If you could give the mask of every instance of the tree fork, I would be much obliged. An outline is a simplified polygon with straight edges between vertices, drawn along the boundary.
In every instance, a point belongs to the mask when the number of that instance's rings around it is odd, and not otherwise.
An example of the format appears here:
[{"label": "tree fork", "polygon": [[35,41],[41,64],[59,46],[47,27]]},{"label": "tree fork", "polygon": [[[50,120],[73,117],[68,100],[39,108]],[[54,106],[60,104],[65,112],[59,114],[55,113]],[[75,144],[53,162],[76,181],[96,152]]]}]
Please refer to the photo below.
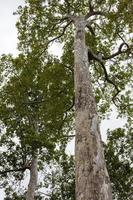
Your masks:
[{"label": "tree fork", "polygon": [[101,138],[100,133],[98,116],[97,112],[95,99],[92,90],[91,80],[88,66],[89,66],[88,60],[87,49],[85,43],[85,30],[86,22],[85,17],[75,17],[74,23],[76,28],[74,44],[74,54],[75,64],[74,68],[75,96],[75,102],[76,116],[75,127],[76,131],[75,152],[75,156],[76,178],[76,200],[112,200],[112,196],[110,180],[108,174],[105,161]]}]

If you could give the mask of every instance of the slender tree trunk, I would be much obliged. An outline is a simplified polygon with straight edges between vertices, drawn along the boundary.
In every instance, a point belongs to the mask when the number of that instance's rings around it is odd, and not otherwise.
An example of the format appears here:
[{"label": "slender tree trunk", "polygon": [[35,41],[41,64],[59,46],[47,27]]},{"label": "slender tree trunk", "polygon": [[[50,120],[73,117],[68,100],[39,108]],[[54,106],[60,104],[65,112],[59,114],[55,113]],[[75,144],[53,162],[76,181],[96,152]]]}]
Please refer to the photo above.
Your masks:
[{"label": "slender tree trunk", "polygon": [[76,200],[112,200],[110,181],[106,167],[101,139],[100,134],[98,116],[97,112],[95,99],[92,90],[91,79],[90,79],[88,58],[87,53],[87,49],[85,43],[85,21],[83,17],[77,17],[75,21],[76,32],[75,37],[74,49],[75,57],[75,96],[76,118],[76,123],[75,121],[76,131],[75,153],[76,159]]},{"label": "slender tree trunk", "polygon": [[37,185],[37,179],[38,175],[37,170],[37,157],[34,157],[31,162],[30,173],[30,179],[27,192],[26,196],[26,200],[34,200],[36,187]]}]

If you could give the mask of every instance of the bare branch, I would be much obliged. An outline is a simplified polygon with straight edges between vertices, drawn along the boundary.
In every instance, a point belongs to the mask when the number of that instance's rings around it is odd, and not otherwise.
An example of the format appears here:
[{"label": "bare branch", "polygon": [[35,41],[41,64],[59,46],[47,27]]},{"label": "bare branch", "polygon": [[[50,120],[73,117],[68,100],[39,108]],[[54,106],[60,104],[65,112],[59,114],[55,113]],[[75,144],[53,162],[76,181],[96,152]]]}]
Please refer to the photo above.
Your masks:
[{"label": "bare branch", "polygon": [[37,100],[26,102],[22,102],[22,104],[27,105],[31,105],[44,103],[46,101],[42,99],[41,100]]},{"label": "bare branch", "polygon": [[46,47],[42,52],[36,55],[37,56],[41,56],[46,50],[49,44],[58,39],[62,37],[64,34],[67,28],[72,22],[72,20],[68,22],[64,27],[62,32],[59,36],[55,37],[47,42]]},{"label": "bare branch", "polygon": [[88,51],[90,56],[91,54],[92,58],[100,63],[103,69],[105,77],[105,81],[106,81],[114,86],[115,90],[116,90],[116,94],[113,96],[112,101],[114,102],[116,97],[120,92],[120,91],[117,85],[110,79],[105,66],[102,59],[97,56],[97,55],[93,53],[93,52],[89,47]]},{"label": "bare branch", "polygon": [[87,24],[86,26],[89,30],[94,37],[95,35],[95,33],[93,29],[90,24]]},{"label": "bare branch", "polygon": [[98,15],[105,16],[105,13],[100,11],[92,11],[88,13],[85,17],[86,20],[92,16]]},{"label": "bare branch", "polygon": [[43,192],[39,191],[37,192],[46,196],[51,197],[51,194],[47,194]]},{"label": "bare branch", "polygon": [[75,102],[75,98],[73,96],[72,103],[65,111],[64,114],[65,114],[64,118],[61,123],[59,127],[59,131],[60,131],[64,124],[66,119],[67,119],[68,115],[68,113],[74,106]]},{"label": "bare branch", "polygon": [[66,20],[68,20],[68,17],[63,17],[65,18],[56,18],[55,20],[59,22],[54,23],[51,29],[50,30],[51,33],[54,29],[55,31],[55,28],[58,28],[56,26],[62,23]]},{"label": "bare branch", "polygon": [[89,8],[90,12],[93,12],[92,0],[88,0]]},{"label": "bare branch", "polygon": [[71,20],[63,29],[62,33],[58,36],[48,41],[47,46],[52,42],[58,39],[63,36],[65,32],[67,27],[73,22]]},{"label": "bare branch", "polygon": [[71,134],[73,135],[65,135],[61,136],[61,140],[63,138],[74,138],[75,136],[75,134]]},{"label": "bare branch", "polygon": [[92,3],[92,0],[88,0],[89,11],[85,17],[85,21],[86,20],[92,16],[96,15],[100,15],[105,16],[105,13],[101,11],[94,11],[94,7]]},{"label": "bare branch", "polygon": [[63,65],[65,68],[70,70],[73,76],[74,76],[74,69],[70,66],[66,64],[63,64]]},{"label": "bare branch", "polygon": [[23,172],[27,169],[29,169],[29,167],[27,166],[25,166],[21,168],[11,169],[12,170],[8,169],[10,170],[0,171],[0,174],[2,175],[13,172],[21,172],[19,171]]},{"label": "bare branch", "polygon": [[[118,51],[113,54],[109,56],[101,58],[104,60],[107,60],[115,57],[121,54],[126,53],[130,51],[130,48],[126,42],[123,42],[119,47]],[[122,50],[124,45],[125,47],[126,45],[126,50]]]},{"label": "bare branch", "polygon": [[65,111],[66,112],[70,111],[74,106],[75,104],[75,98],[73,96],[72,103]]},{"label": "bare branch", "polygon": [[124,39],[120,34],[118,31],[117,34],[123,42],[124,43],[126,43]]}]

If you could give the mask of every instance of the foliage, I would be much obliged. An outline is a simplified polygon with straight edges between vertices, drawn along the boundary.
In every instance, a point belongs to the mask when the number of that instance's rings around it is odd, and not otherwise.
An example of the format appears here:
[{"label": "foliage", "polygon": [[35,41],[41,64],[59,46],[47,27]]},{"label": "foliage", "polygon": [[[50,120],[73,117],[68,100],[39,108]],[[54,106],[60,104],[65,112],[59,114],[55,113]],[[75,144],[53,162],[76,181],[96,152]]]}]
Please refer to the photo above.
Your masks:
[{"label": "foliage", "polygon": [[[27,0],[24,7],[20,6],[16,14],[20,15],[19,21],[17,23],[17,27],[19,32],[18,36],[20,41],[19,44],[19,48],[24,54],[28,54],[28,52],[32,52],[32,60],[39,56],[42,60],[48,52],[48,47],[53,41],[63,43],[63,50],[64,54],[61,60],[63,66],[67,66],[73,70],[73,45],[74,29],[72,22],[67,18],[68,14],[86,15],[88,12],[88,1],[86,0],[81,2],[76,0],[74,1],[46,1],[36,0],[38,1]],[[107,57],[108,56],[119,48],[120,43],[127,43],[131,49],[131,39],[132,15],[130,3],[128,0],[120,2],[118,1],[107,0],[105,1],[94,1],[94,9],[103,12],[105,16],[98,16],[92,17],[92,23],[91,28],[94,32],[90,32],[90,29],[86,29],[86,44],[96,53],[101,52],[103,56]],[[132,73],[131,57],[132,57],[131,50],[126,54],[122,54],[111,59],[110,62],[105,61],[105,66],[108,72],[108,76],[121,91],[115,100],[115,104],[120,107],[119,112],[126,115],[130,107],[128,106],[131,101],[130,89],[127,88],[126,84],[130,85],[132,81],[131,79]],[[95,95],[100,117],[103,118],[109,109],[113,97],[116,93],[114,86],[107,82],[101,64],[93,60],[90,64],[90,68]],[[124,108],[125,113],[122,113],[122,108]],[[127,47],[124,45],[123,49]]]},{"label": "foliage", "polygon": [[131,127],[127,127],[126,129],[119,128],[113,131],[108,132],[108,138],[107,143],[105,149],[105,155],[107,163],[107,167],[109,172],[113,188],[113,195],[114,199],[121,200],[131,200],[132,194],[132,190],[133,166],[133,159],[132,152],[133,148],[132,139],[133,141],[132,129]]},{"label": "foliage", "polygon": [[[47,63],[41,63],[37,60],[33,63],[29,60],[29,64],[23,55],[19,55],[19,57],[14,59],[12,57],[12,76],[6,85],[2,86],[0,97],[0,113],[1,125],[3,126],[0,139],[0,145],[2,150],[0,158],[0,169],[2,172],[2,181],[6,178],[6,182],[2,182],[5,188],[9,186],[10,179],[14,177],[16,182],[24,178],[24,172],[27,169],[33,154],[38,151],[39,155],[39,161],[40,169],[44,162],[49,162],[53,158],[56,144],[60,143],[61,137],[67,136],[70,132],[65,128],[69,126],[69,131],[71,128],[73,114],[69,111],[69,107],[73,102],[72,96],[73,90],[71,89],[73,84],[68,78],[71,75],[69,70],[65,70],[58,60],[52,57],[48,58]],[[9,173],[3,173],[7,171]],[[7,191],[7,196],[8,194],[8,188]]]},{"label": "foliage", "polygon": [[[54,181],[51,190],[50,199],[74,199],[70,194],[74,194],[73,188],[73,162],[71,156],[70,158],[65,154],[64,149],[59,153],[57,146],[64,142],[69,141],[68,136],[73,129],[74,105],[74,82],[73,78],[74,68],[74,50],[73,46],[74,36],[74,27],[68,16],[69,14],[84,15],[88,14],[88,0],[81,1],[75,0],[57,0],[53,1],[41,0],[26,0],[24,7],[20,6],[15,14],[19,14],[19,19],[16,25],[18,30],[18,37],[19,41],[18,46],[20,53],[15,59],[10,55],[3,55],[0,60],[1,87],[0,102],[0,120],[1,126],[0,147],[2,150],[0,157],[0,171],[9,171],[11,172],[1,174],[2,181],[2,185],[6,190],[8,200],[11,193],[11,199],[21,199],[25,191],[17,197],[18,193],[11,192],[12,188],[8,187],[11,179],[15,180],[13,184],[24,178],[25,173],[21,173],[18,169],[23,168],[24,172],[27,168],[33,154],[37,151],[39,158],[39,172],[52,161],[53,163],[53,173],[49,179]],[[93,4],[94,8],[104,13],[104,16],[91,17],[92,22],[91,27],[92,31],[86,28],[86,45],[93,50],[95,54],[102,53],[102,56],[107,57],[118,49],[120,44],[124,42],[132,49],[131,43],[132,19],[131,0],[118,1],[114,0],[95,0]],[[125,162],[125,157],[121,158],[120,154],[123,148],[124,153],[129,152],[129,148],[126,147],[130,141],[126,134],[125,130],[119,129],[113,132],[110,132],[107,146],[106,147],[106,157],[109,171],[111,175],[111,179],[113,183],[114,195],[118,199],[122,199],[122,195],[128,198],[129,191],[127,187],[130,181],[131,172],[129,158],[126,166]],[[121,91],[115,99],[115,104],[117,105],[119,117],[127,116],[129,124],[132,116],[131,89],[133,69],[131,65],[131,51],[121,54],[108,61],[104,61],[109,77]],[[114,85],[108,83],[105,77],[104,71],[100,63],[95,60],[91,60],[89,65],[93,87],[99,114],[101,119],[105,118],[112,104],[112,98],[116,93]],[[63,45],[63,50],[60,58],[55,57],[49,53],[49,47],[55,40]],[[121,172],[127,181],[127,185],[123,184],[120,174]],[[72,183],[68,185],[68,178]],[[121,144],[117,144],[119,138]],[[117,164],[118,170],[114,170]],[[129,173],[125,171],[126,167]],[[39,195],[37,199],[42,198]],[[10,171],[16,169],[15,172]],[[122,194],[120,191],[122,187]]]},{"label": "foliage", "polygon": [[47,194],[48,200],[52,200],[56,199],[61,200],[75,200],[75,178],[74,161],[73,156],[68,156],[65,152],[66,144],[64,143],[60,148],[60,152],[57,156],[58,158],[56,163],[52,163],[50,171],[44,178],[45,181],[44,182],[45,187],[49,186],[48,187],[49,191]]}]

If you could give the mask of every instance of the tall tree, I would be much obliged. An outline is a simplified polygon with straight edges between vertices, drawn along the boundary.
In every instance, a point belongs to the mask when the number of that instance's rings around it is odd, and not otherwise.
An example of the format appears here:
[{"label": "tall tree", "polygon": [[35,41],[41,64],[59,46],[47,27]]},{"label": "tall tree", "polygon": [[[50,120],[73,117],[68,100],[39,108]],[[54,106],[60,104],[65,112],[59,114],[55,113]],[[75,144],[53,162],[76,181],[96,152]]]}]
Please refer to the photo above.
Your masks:
[{"label": "tall tree", "polygon": [[[63,137],[67,137],[69,131],[65,131],[66,127],[70,127],[71,119],[74,114],[69,111],[72,106],[70,106],[73,101],[71,93],[71,87],[67,88],[66,85],[74,85],[69,79],[72,73],[68,70],[66,71],[59,62],[59,60],[51,57],[47,57],[47,61],[42,63],[38,60],[32,62],[29,55],[25,60],[25,56],[21,54],[17,58],[13,58],[10,56],[2,56],[1,61],[1,69],[5,67],[8,73],[9,79],[7,83],[4,83],[1,89],[0,102],[0,118],[3,131],[1,132],[0,143],[2,150],[0,160],[0,173],[2,180],[2,185],[4,185],[8,197],[10,193],[10,177],[16,182],[24,179],[26,170],[30,170],[30,179],[26,196],[26,200],[34,199],[36,195],[35,193],[37,186],[37,181],[38,177],[37,173],[41,171],[43,165],[48,165],[47,163],[55,157],[55,152],[56,144],[59,144]],[[16,198],[16,194],[14,190],[12,198]],[[64,98],[64,92],[66,95]],[[56,109],[59,107],[60,105],[60,109]]]},{"label": "tall tree", "polygon": [[[92,88],[90,76],[88,68],[88,57],[87,50],[85,42],[85,29],[87,22],[88,17],[82,16],[74,16],[74,22],[76,30],[74,41],[75,75],[75,111],[76,115],[75,124],[76,135],[75,152],[76,177],[76,199],[79,200],[92,200],[90,199],[99,200],[106,199],[111,200],[112,198],[110,182],[106,167],[100,134],[99,123],[96,106],[96,104],[93,93]],[[91,9],[89,14],[91,16]]]},{"label": "tall tree", "polygon": [[[76,150],[75,154],[76,166],[76,200],[82,199],[86,200],[93,199],[95,200],[100,199],[112,199],[111,192],[110,183],[105,163],[99,130],[99,123],[93,90],[94,88],[96,100],[98,104],[98,108],[101,109],[102,113],[108,110],[112,100],[117,105],[120,101],[119,111],[121,111],[123,107],[127,113],[130,99],[130,93],[126,87],[126,92],[120,93],[121,90],[125,89],[125,85],[130,82],[131,73],[132,69],[130,65],[130,56],[131,48],[130,43],[131,21],[131,8],[130,1],[126,1],[118,2],[114,0],[106,1],[84,1],[80,2],[76,0],[72,1],[70,0],[61,1],[27,0],[24,8],[19,7],[18,14],[20,15],[20,19],[17,25],[19,32],[19,40],[20,38],[19,48],[26,56],[31,53],[33,62],[39,57],[41,61],[47,53],[48,45],[52,42],[56,40],[64,43],[64,54],[67,47],[70,49],[68,57],[64,56],[62,58],[62,65],[67,69],[71,70],[74,65],[74,76],[75,84],[74,88],[75,92],[76,134]],[[126,59],[127,63],[123,65],[123,59]],[[73,64],[71,60],[72,56],[75,59]],[[110,62],[106,62],[110,59],[114,59]],[[121,79],[124,75],[124,80]],[[72,46],[72,41],[74,45]]]}]

